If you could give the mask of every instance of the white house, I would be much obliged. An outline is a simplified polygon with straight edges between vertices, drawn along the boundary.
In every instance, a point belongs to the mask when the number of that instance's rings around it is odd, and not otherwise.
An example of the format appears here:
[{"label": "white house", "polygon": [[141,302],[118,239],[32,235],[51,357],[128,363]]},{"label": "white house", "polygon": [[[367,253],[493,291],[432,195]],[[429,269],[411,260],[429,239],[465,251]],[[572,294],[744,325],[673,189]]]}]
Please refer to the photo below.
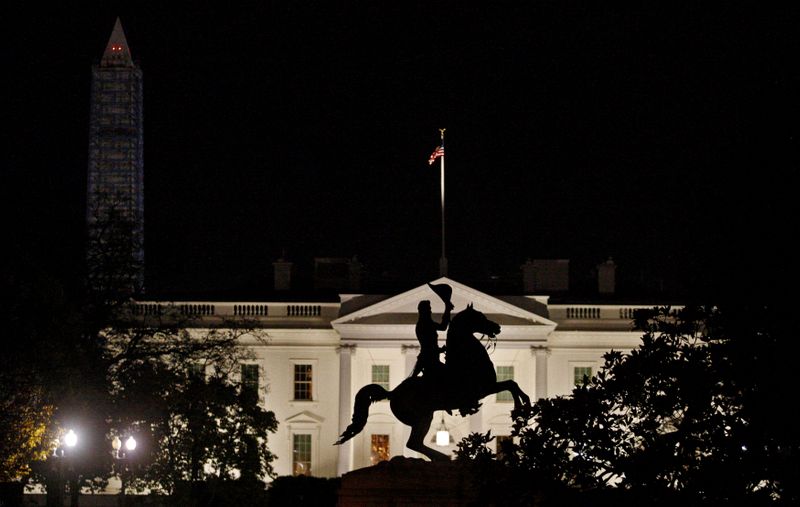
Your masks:
[{"label": "white house", "polygon": [[[142,311],[161,305],[174,305],[203,322],[215,323],[229,317],[244,316],[254,320],[269,337],[266,343],[251,342],[255,356],[242,370],[251,382],[259,382],[262,403],[276,414],[280,426],[268,445],[278,458],[274,465],[278,475],[305,474],[331,478],[397,455],[421,457],[405,447],[409,429],[394,418],[386,401],[373,404],[365,430],[341,446],[333,445],[339,435],[350,422],[355,394],[362,386],[376,382],[392,390],[411,373],[419,350],[414,328],[418,316],[417,305],[422,299],[431,301],[435,319],[439,319],[445,305],[425,284],[396,295],[341,294],[338,302],[202,301],[137,301]],[[490,354],[500,379],[513,378],[532,399],[569,394],[575,384],[601,367],[603,354],[610,350],[629,351],[640,343],[641,332],[632,330],[633,310],[651,305],[589,304],[549,303],[549,296],[503,296],[486,294],[444,276],[429,283],[451,285],[455,314],[470,304],[503,327]],[[437,412],[426,442],[431,442],[442,423],[452,436],[451,444],[436,449],[452,452],[457,441],[472,432],[487,432],[502,438],[510,433],[512,400],[505,392],[485,398],[480,412],[468,417]]]}]

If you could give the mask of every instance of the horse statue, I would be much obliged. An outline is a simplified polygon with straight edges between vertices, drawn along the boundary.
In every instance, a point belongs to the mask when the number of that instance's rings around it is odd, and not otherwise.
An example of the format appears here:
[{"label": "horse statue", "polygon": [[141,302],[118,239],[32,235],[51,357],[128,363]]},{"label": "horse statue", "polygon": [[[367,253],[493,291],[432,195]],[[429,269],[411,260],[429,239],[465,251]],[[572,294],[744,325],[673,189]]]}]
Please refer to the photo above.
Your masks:
[{"label": "horse statue", "polygon": [[529,404],[530,400],[514,380],[497,381],[494,366],[484,345],[476,338],[475,333],[495,338],[500,331],[500,326],[475,309],[472,304],[454,316],[447,331],[445,361],[442,374],[434,376],[413,376],[406,379],[393,390],[388,391],[378,384],[369,384],[360,389],[356,395],[351,423],[334,444],[339,446],[361,432],[366,424],[370,405],[375,402],[388,399],[392,413],[400,421],[412,428],[406,446],[434,461],[449,461],[450,457],[425,445],[424,440],[432,422],[434,412],[438,410],[450,411],[458,409],[462,415],[477,412],[482,398],[503,391],[510,391],[513,397],[515,410]]}]

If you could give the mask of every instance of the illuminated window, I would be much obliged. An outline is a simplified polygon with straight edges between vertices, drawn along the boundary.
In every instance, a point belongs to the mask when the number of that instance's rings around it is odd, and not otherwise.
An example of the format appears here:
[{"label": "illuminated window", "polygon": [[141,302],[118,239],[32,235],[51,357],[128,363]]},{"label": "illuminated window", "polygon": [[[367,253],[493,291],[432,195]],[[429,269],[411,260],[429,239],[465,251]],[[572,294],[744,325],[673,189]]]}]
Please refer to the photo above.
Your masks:
[{"label": "illuminated window", "polygon": [[312,365],[308,364],[294,364],[294,400],[312,400]]},{"label": "illuminated window", "polygon": [[246,399],[258,401],[259,377],[259,369],[258,365],[250,364],[241,364],[241,378],[242,394]]},{"label": "illuminated window", "polygon": [[304,475],[311,476],[311,434],[295,434],[293,437],[293,449],[292,453],[293,457],[293,476]]},{"label": "illuminated window", "polygon": [[385,434],[373,434],[371,437],[371,454],[370,459],[372,466],[382,461],[388,461],[390,457],[389,435]]},{"label": "illuminated window", "polygon": [[[514,366],[496,366],[496,374],[497,382],[514,379]],[[501,391],[496,394],[496,402],[509,402],[513,401],[513,397],[510,391]]]},{"label": "illuminated window", "polygon": [[574,386],[582,386],[584,382],[584,378],[589,379],[591,378],[593,374],[591,366],[576,366],[573,371],[574,373]]},{"label": "illuminated window", "polygon": [[389,365],[372,365],[372,382],[381,386],[388,391],[390,389],[389,384]]}]

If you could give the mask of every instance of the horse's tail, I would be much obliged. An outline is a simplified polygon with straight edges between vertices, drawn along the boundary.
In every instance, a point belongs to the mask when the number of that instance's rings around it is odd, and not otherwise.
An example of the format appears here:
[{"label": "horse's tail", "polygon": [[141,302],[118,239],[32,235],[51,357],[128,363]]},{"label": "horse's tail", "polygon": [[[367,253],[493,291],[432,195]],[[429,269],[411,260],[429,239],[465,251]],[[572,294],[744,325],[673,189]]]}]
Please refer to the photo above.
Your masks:
[{"label": "horse's tail", "polygon": [[378,384],[370,384],[360,389],[356,395],[353,414],[351,423],[345,430],[334,445],[340,445],[358,434],[365,427],[368,417],[369,407],[372,403],[386,399],[390,396],[390,391],[388,391]]}]

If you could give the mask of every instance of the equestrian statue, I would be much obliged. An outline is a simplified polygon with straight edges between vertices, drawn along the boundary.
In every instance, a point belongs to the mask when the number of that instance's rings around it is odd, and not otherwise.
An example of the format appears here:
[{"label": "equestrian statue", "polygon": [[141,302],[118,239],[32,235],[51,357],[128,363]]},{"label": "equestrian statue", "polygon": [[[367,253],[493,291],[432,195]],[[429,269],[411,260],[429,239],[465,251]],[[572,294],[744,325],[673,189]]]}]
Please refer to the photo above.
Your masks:
[{"label": "equestrian statue", "polygon": [[[453,289],[447,284],[427,285],[445,302],[445,312],[439,324],[432,320],[429,301],[421,301],[418,307],[419,317],[416,329],[421,348],[413,373],[393,390],[388,391],[378,384],[369,384],[360,389],[356,395],[351,423],[337,440],[335,446],[344,443],[362,431],[366,424],[370,405],[375,402],[388,399],[392,413],[400,421],[412,428],[406,446],[434,461],[448,461],[450,457],[425,445],[424,441],[436,410],[458,410],[462,416],[478,412],[483,397],[503,391],[510,391],[513,397],[515,409],[530,404],[530,399],[513,380],[497,381],[495,369],[486,348],[475,333],[494,339],[500,332],[500,326],[470,305],[451,318],[450,313],[453,308],[450,299]],[[438,347],[436,331],[447,329],[445,348]],[[438,360],[440,351],[445,353],[445,364]]]}]

